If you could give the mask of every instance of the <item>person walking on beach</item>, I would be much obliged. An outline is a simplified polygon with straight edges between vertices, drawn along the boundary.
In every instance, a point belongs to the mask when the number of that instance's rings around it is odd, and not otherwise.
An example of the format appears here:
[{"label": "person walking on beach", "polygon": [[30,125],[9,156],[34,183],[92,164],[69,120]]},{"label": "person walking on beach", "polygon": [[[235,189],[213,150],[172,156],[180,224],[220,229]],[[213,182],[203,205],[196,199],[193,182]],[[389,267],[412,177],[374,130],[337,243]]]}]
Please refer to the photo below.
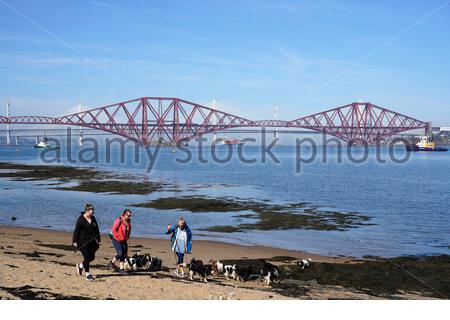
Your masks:
[{"label": "person walking on beach", "polygon": [[174,252],[176,259],[176,268],[175,275],[179,277],[185,277],[184,266],[184,257],[185,253],[190,253],[192,248],[192,233],[185,220],[183,217],[180,217],[178,221],[178,225],[174,226],[168,225],[166,233],[171,235],[172,249]]},{"label": "person walking on beach", "polygon": [[121,216],[116,219],[114,223],[110,233],[110,237],[112,241],[113,246],[116,250],[116,254],[112,260],[109,264],[113,268],[115,265],[116,261],[119,261],[119,271],[122,275],[126,275],[126,272],[124,268],[125,260],[128,255],[128,241],[130,237],[131,231],[131,212],[129,209],[125,209],[121,215]]},{"label": "person walking on beach", "polygon": [[90,272],[90,264],[95,258],[95,254],[99,247],[101,241],[99,227],[96,219],[94,216],[94,206],[89,203],[85,205],[84,210],[79,217],[76,223],[73,235],[73,244],[74,248],[80,250],[84,259],[80,264],[76,264],[76,273],[81,276],[84,270],[85,271],[87,280],[93,282],[94,278]]}]

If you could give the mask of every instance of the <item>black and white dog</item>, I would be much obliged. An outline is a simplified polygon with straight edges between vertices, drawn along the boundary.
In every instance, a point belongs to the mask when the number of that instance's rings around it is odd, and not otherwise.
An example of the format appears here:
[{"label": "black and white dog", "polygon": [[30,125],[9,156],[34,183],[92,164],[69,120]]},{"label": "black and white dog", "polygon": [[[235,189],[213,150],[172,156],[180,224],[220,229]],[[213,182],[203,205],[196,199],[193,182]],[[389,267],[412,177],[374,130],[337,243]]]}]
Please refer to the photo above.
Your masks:
[{"label": "black and white dog", "polygon": [[278,268],[274,265],[267,262],[265,262],[263,267],[261,270],[261,280],[263,280],[266,285],[270,285],[270,283],[278,281],[279,272]]},{"label": "black and white dog", "polygon": [[235,279],[236,279],[236,271],[237,265],[235,264],[233,265],[225,265],[223,266],[224,274],[225,277],[228,281],[230,278]]},{"label": "black and white dog", "polygon": [[145,254],[141,255],[139,251],[131,257],[128,257],[125,261],[125,267],[126,269],[139,270],[160,271],[162,268],[162,263],[161,259],[157,257],[153,257],[149,254]]},{"label": "black and white dog", "polygon": [[151,258],[149,254],[147,254],[141,255],[140,252],[136,253],[131,257],[127,257],[125,261],[125,269],[135,270],[135,271],[139,269],[145,269]]},{"label": "black and white dog", "polygon": [[310,258],[306,259],[300,260],[297,262],[297,264],[301,270],[303,270],[309,268],[311,265],[312,259]]},{"label": "black and white dog", "polygon": [[152,271],[161,271],[162,269],[162,261],[160,258],[156,257],[151,257],[148,265],[147,270]]},{"label": "black and white dog", "polygon": [[224,275],[227,280],[231,279],[239,281],[246,281],[250,279],[250,278],[254,276],[258,277],[259,276],[254,274],[254,269],[252,265],[242,265],[235,264],[231,265],[224,265]]},{"label": "black and white dog", "polygon": [[209,265],[204,265],[202,261],[203,260],[197,260],[193,257],[189,265],[189,270],[190,280],[194,280],[194,275],[197,274],[200,276],[201,281],[207,282],[207,277],[211,275],[212,271],[212,267]]}]

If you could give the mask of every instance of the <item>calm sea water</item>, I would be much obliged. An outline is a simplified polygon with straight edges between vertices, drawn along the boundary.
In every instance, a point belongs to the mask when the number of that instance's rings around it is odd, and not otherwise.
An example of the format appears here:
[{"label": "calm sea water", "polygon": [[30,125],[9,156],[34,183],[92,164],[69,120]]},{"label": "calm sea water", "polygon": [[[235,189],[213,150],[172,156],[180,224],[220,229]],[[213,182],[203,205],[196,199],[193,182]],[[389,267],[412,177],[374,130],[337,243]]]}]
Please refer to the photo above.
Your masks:
[{"label": "calm sea water", "polygon": [[[169,182],[178,185],[179,192],[159,192],[144,196],[136,195],[117,195],[51,190],[41,182],[16,182],[0,179],[0,223],[71,231],[84,202],[93,202],[97,208],[96,214],[103,231],[108,231],[115,217],[129,204],[145,202],[160,197],[189,195],[232,196],[246,199],[269,200],[274,203],[290,203],[307,202],[313,205],[340,211],[355,211],[371,217],[374,225],[342,231],[289,230],[285,231],[251,231],[227,234],[206,232],[199,229],[211,226],[237,224],[236,213],[192,213],[175,210],[164,211],[140,208],[133,208],[134,236],[163,237],[162,231],[166,223],[174,223],[179,215],[186,216],[196,239],[203,238],[250,245],[257,244],[294,249],[329,255],[348,255],[358,257],[365,255],[387,256],[450,253],[450,153],[413,153],[406,163],[398,164],[389,160],[387,148],[382,150],[381,156],[388,161],[383,164],[377,163],[375,149],[370,149],[368,161],[360,164],[351,163],[345,156],[345,149],[342,163],[338,163],[338,151],[334,148],[327,149],[327,162],[322,163],[322,152],[321,148],[315,162],[301,165],[301,172],[297,174],[295,162],[296,152],[295,147],[279,146],[274,151],[280,163],[275,163],[268,157],[263,164],[260,147],[244,147],[245,158],[255,158],[257,163],[245,164],[238,160],[236,147],[230,162],[222,164],[212,161],[210,149],[203,150],[202,156],[209,161],[205,164],[199,162],[197,150],[192,147],[193,159],[186,164],[177,163],[176,159],[186,159],[186,154],[181,151],[173,153],[171,148],[161,148],[152,171],[146,174],[147,161],[143,152],[139,163],[134,163],[132,150],[127,151],[124,164],[120,162],[119,149],[112,151],[113,163],[105,164],[105,156],[101,151],[99,163],[82,164],[78,162],[74,164],[100,167],[105,170],[136,174],[136,180]],[[0,147],[0,160],[28,163],[41,163],[38,149],[19,147]],[[226,146],[216,149],[218,158],[224,159],[229,152]],[[355,148],[353,154],[357,157],[363,153],[363,149]],[[404,155],[404,151],[400,148],[394,153],[400,158]],[[63,151],[62,164],[68,164]],[[17,216],[17,220],[12,222],[10,216]],[[312,150],[304,149],[305,154]]]}]

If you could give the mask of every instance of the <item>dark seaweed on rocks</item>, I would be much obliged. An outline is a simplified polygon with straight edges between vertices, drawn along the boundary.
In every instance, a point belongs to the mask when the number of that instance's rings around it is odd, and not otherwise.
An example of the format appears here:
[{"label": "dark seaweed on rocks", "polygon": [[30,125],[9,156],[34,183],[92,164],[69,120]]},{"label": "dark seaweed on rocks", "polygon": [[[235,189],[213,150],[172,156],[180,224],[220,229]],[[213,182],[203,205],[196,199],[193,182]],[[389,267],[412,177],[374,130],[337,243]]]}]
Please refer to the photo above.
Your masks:
[{"label": "dark seaweed on rocks", "polygon": [[159,191],[164,188],[167,184],[156,182],[146,182],[116,181],[97,181],[91,180],[93,181],[83,181],[75,186],[54,188],[58,190],[77,191],[99,193],[129,194],[145,195],[154,192]]},{"label": "dark seaweed on rocks", "polygon": [[[136,178],[128,174],[107,172],[101,171],[91,168],[63,166],[45,165],[29,165],[4,162],[0,162],[0,170],[5,170],[0,173],[0,178],[8,178],[15,181],[42,181],[51,180],[57,183],[43,184],[51,189],[71,191],[78,191],[99,193],[132,194],[145,195],[165,188],[174,191],[177,187],[165,183],[148,181],[142,182],[132,181]],[[73,186],[65,186],[57,187],[55,186],[74,181],[78,183]]]},{"label": "dark seaweed on rocks", "polygon": [[439,255],[441,256],[419,257],[400,257],[388,259],[384,258],[379,258],[375,260],[359,260],[348,264],[336,263],[326,263],[312,262],[311,267],[302,271],[295,265],[284,265],[280,266],[281,279],[293,279],[303,281],[307,281],[316,280],[319,285],[331,285],[357,289],[375,295],[388,295],[397,294],[403,292],[410,292],[419,293],[423,295],[447,300],[450,296],[450,255]]},{"label": "dark seaweed on rocks", "polygon": [[68,182],[73,179],[82,180],[91,180],[102,173],[90,168],[83,168],[64,166],[42,165],[32,165],[20,164],[4,162],[0,162],[0,169],[4,170],[6,169],[11,170],[6,172],[0,172],[0,178],[9,178],[16,181],[37,181],[53,179],[63,182]]},{"label": "dark seaweed on rocks", "polygon": [[[239,232],[245,230],[276,230],[299,229],[328,230],[336,230],[341,231],[353,228],[370,225],[368,222],[370,217],[353,212],[338,212],[326,210],[321,210],[306,203],[279,204],[269,204],[265,202],[250,201],[233,198],[213,198],[197,196],[173,197],[157,199],[147,203],[133,204],[132,206],[165,210],[179,209],[194,212],[247,212],[234,216],[239,219],[246,218],[251,218],[257,221],[249,223],[243,223],[233,226],[215,226],[207,228],[206,231],[219,232]],[[248,211],[254,212],[249,215]]]}]

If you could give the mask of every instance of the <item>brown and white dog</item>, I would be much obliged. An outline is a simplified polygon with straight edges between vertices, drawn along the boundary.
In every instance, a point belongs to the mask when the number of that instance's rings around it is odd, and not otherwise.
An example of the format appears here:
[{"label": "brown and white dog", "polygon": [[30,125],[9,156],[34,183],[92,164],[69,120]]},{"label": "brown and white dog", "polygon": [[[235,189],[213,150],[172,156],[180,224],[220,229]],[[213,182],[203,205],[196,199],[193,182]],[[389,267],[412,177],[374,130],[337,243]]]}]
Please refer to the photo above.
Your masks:
[{"label": "brown and white dog", "polygon": [[212,274],[215,275],[223,274],[224,272],[224,264],[217,260],[212,259],[209,261],[212,267]]}]

